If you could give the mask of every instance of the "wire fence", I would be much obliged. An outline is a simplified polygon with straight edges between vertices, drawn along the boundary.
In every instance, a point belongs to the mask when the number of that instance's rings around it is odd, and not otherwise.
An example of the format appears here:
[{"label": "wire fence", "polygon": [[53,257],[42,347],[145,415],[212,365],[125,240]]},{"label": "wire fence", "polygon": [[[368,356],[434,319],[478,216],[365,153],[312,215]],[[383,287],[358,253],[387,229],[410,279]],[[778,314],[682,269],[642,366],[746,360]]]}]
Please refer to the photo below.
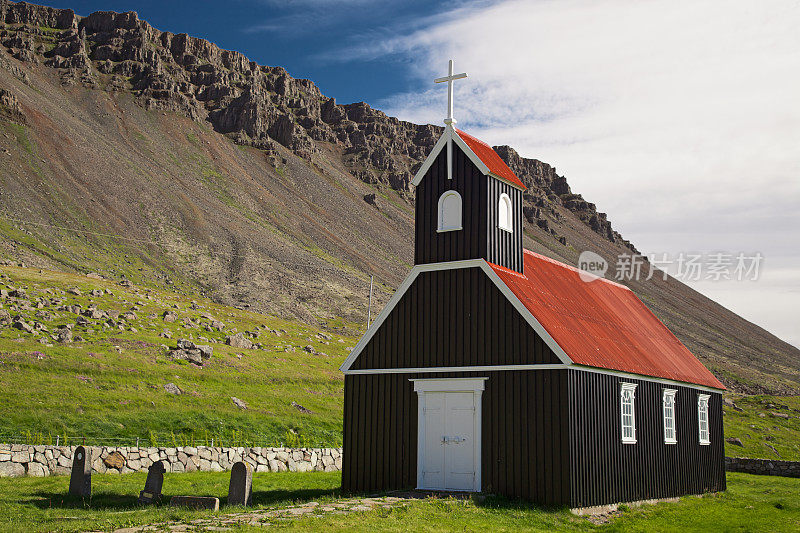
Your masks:
[{"label": "wire fence", "polygon": [[243,434],[234,430],[230,434],[215,434],[151,433],[146,436],[112,437],[82,436],[36,432],[25,432],[17,434],[0,435],[0,443],[7,444],[58,446],[74,446],[81,445],[115,447],[271,447],[306,448],[341,448],[341,438],[332,437],[323,441],[309,439],[303,435],[287,433],[286,439],[277,439],[275,435]]}]

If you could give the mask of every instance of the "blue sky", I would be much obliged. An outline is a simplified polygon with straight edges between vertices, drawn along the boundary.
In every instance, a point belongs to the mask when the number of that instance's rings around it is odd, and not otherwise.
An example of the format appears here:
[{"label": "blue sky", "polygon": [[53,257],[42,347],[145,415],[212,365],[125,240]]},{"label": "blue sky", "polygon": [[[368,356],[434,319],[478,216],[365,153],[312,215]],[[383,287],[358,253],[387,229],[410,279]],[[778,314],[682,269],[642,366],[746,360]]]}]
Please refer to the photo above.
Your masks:
[{"label": "blue sky", "polygon": [[295,77],[309,78],[340,103],[365,101],[393,116],[419,123],[442,123],[447,92],[431,80],[445,73],[448,59],[455,58],[457,71],[468,71],[469,78],[456,83],[455,115],[461,127],[492,144],[510,144],[522,154],[554,165],[576,191],[607,213],[614,227],[646,254],[762,254],[764,259],[758,281],[699,279],[682,281],[796,346],[800,346],[800,168],[800,4],[795,0],[694,0],[690,3],[667,0],[467,0],[452,2],[353,0],[246,0],[216,1],[50,0],[51,6],[71,8],[83,16],[95,10],[136,11],[158,29],[209,39],[224,48],[239,51],[261,64],[284,67]]}]

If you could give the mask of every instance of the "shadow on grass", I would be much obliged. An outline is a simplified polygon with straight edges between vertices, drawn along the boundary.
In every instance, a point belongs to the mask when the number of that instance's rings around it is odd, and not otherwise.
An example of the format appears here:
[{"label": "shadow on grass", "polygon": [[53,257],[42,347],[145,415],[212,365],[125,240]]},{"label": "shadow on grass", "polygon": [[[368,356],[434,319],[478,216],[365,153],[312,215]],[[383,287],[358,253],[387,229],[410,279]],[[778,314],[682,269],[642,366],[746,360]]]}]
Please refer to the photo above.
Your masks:
[{"label": "shadow on grass", "polygon": [[[133,510],[145,507],[138,504],[138,495],[99,492],[88,499],[68,495],[63,493],[37,492],[30,498],[19,502],[42,509],[56,508],[63,509],[123,510]],[[321,498],[335,498],[341,496],[341,489],[338,487],[330,489],[267,490],[252,492],[252,507],[271,506],[279,504],[291,505],[310,501]],[[196,496],[214,496],[220,498],[220,506],[227,505],[227,494],[180,494]],[[163,495],[160,505],[168,504],[172,496],[178,495],[178,493],[167,492]]]}]

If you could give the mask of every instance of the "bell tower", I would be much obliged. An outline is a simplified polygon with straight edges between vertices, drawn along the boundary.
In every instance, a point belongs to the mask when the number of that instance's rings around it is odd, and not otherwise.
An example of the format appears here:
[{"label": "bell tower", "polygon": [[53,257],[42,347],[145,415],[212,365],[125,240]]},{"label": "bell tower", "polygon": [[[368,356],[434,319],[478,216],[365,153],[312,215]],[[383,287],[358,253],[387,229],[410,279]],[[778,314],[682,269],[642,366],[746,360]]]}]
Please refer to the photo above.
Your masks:
[{"label": "bell tower", "polygon": [[482,258],[492,263],[523,273],[522,222],[522,194],[527,188],[488,144],[456,128],[453,113],[453,81],[467,77],[467,73],[453,74],[453,60],[449,61],[448,76],[435,79],[435,83],[448,83],[448,109],[444,132],[411,182],[416,186],[415,264],[445,262]]}]

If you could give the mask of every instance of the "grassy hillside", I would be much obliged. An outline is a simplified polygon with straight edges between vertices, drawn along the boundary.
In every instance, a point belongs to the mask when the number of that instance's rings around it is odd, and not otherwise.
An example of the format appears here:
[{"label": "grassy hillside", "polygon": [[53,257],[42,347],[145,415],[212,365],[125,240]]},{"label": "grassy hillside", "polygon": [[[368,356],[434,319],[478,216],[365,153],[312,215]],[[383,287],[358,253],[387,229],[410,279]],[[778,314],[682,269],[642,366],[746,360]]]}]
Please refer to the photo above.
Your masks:
[{"label": "grassy hillside", "polygon": [[[0,388],[3,392],[0,413],[0,435],[25,434],[31,442],[50,442],[58,435],[76,441],[85,436],[87,440],[153,438],[160,444],[190,440],[231,443],[341,445],[342,374],[337,369],[356,339],[336,333],[343,325],[330,322],[327,333],[314,327],[219,305],[201,298],[190,299],[177,294],[139,287],[126,288],[114,283],[75,275],[30,269],[2,267],[0,288],[11,292],[24,287],[25,297],[0,299],[0,315],[20,316],[35,331],[28,333],[8,324],[0,327]],[[175,347],[179,338],[213,346],[213,356],[202,367],[169,357],[167,347]],[[224,345],[225,338],[238,332],[253,332],[245,337],[263,346],[259,349],[242,349]],[[86,311],[91,305],[115,318],[86,318],[87,325],[78,325],[79,315],[63,308],[78,305]],[[53,339],[61,325],[73,324],[73,342],[63,343]],[[164,388],[171,382],[183,392],[173,395]],[[176,316],[174,323],[163,320],[165,310]],[[247,409],[236,407],[231,397],[245,401]],[[211,326],[215,320],[225,324],[221,331]],[[301,412],[293,402],[312,412]]]},{"label": "grassy hillside", "polygon": [[[137,437],[160,444],[209,443],[239,444],[341,446],[343,376],[337,369],[357,340],[355,325],[331,320],[322,328],[217,304],[202,298],[140,286],[129,287],[80,275],[16,267],[0,267],[0,324],[6,311],[5,325],[0,325],[0,387],[4,396],[0,408],[0,437],[21,434],[28,443],[53,442],[56,437],[95,443],[133,442]],[[739,438],[744,446],[727,443],[726,455],[800,460],[800,397],[728,395],[724,410],[725,436]],[[202,367],[168,356],[179,338],[213,346],[213,355]],[[262,347],[254,349],[235,348],[225,344],[226,338],[239,332]],[[77,305],[84,312],[93,306],[115,318],[88,318],[65,309]],[[72,324],[73,342],[63,343],[54,339],[63,325]],[[14,327],[8,319],[18,315],[35,330],[29,333]],[[176,395],[164,389],[171,382],[183,392]],[[237,408],[231,397],[245,401],[247,409]],[[174,322],[164,321],[164,312],[174,314]],[[293,402],[312,412],[301,411]]]},{"label": "grassy hillside", "polygon": [[800,460],[800,397],[796,396],[789,397],[785,396],[779,397],[759,395],[755,396],[746,396],[730,395],[727,405],[724,405],[724,429],[726,438],[735,438],[741,440],[742,446],[726,443],[726,455],[731,456],[791,460],[796,461]]}]

